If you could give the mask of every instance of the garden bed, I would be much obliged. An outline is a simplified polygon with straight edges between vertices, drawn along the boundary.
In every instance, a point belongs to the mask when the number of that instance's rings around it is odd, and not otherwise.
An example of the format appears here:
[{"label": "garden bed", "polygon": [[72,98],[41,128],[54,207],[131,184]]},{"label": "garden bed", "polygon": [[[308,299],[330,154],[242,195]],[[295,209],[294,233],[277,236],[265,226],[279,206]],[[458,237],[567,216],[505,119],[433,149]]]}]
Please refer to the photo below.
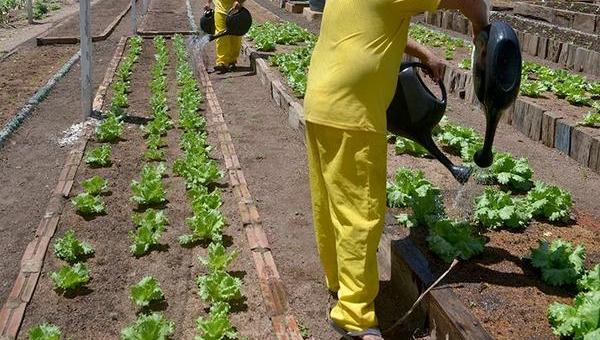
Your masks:
[{"label": "garden bed", "polygon": [[[184,219],[190,216],[189,204],[186,200],[185,184],[183,179],[174,176],[170,169],[175,158],[181,155],[178,144],[182,132],[177,129],[171,130],[165,138],[168,175],[163,180],[167,193],[167,202],[164,206],[164,211],[170,222],[160,241],[160,245],[144,256],[134,257],[129,251],[131,240],[128,234],[133,228],[131,216],[138,208],[129,199],[131,195],[130,182],[138,177],[143,164],[142,155],[145,150],[142,133],[137,124],[126,124],[125,132],[121,141],[112,145],[111,168],[92,169],[82,163],[77,171],[71,197],[81,192],[80,181],[94,175],[100,175],[108,180],[110,189],[102,198],[106,203],[106,214],[91,218],[84,218],[75,212],[71,205],[66,206],[59,222],[56,236],[61,236],[69,229],[73,229],[79,239],[89,242],[95,249],[95,255],[87,260],[92,279],[84,288],[63,296],[54,291],[48,273],[57,269],[62,262],[51,254],[47,255],[37,289],[26,311],[22,329],[26,330],[43,322],[49,322],[59,325],[65,335],[81,338],[117,338],[122,328],[133,322],[136,317],[136,308],[129,299],[129,287],[146,275],[151,275],[158,279],[165,295],[165,302],[150,308],[162,312],[176,324],[174,338],[190,338],[194,332],[194,320],[208,307],[198,298],[194,277],[199,274],[207,274],[207,269],[196,260],[199,255],[206,256],[206,248],[198,246],[186,248],[179,245],[178,237],[189,232]],[[221,210],[232,227],[225,237],[225,244],[240,251],[240,257],[229,270],[247,283],[256,281],[248,246],[237,226],[241,225],[232,192],[224,181],[220,183],[224,204]],[[232,320],[240,333],[251,338],[262,338],[268,334],[268,320],[258,311],[262,302],[258,286],[245,284],[243,288],[244,299],[232,306]],[[144,42],[142,55],[134,67],[128,112],[134,115],[126,121],[136,122],[135,116],[146,116],[149,109],[149,81],[154,52],[151,42]],[[178,118],[176,96],[178,87],[175,81],[176,58],[169,43],[170,61],[166,70],[169,112],[175,122]],[[216,151],[212,156],[222,165],[222,159]],[[217,144],[216,135],[208,139],[213,146]],[[94,142],[89,142],[88,150],[99,145]],[[21,332],[20,338],[25,336],[25,332]]]},{"label": "garden bed", "polygon": [[[92,37],[92,41],[99,41],[104,40],[110,35],[121,20],[127,13],[131,5],[131,1],[127,0],[104,0],[93,3],[91,8],[92,18],[90,25],[90,33]],[[76,13],[49,30],[43,35],[35,39],[38,45],[59,44],[75,44],[79,42],[80,34],[79,14]]]},{"label": "garden bed", "polygon": [[[190,32],[191,30],[188,19],[187,14],[186,0],[161,1],[153,0],[149,0],[150,2],[147,13],[146,14],[139,25],[138,30],[139,34],[144,35],[158,34],[160,32],[165,32],[162,34],[171,34],[179,32]],[[194,5],[199,6],[199,4],[195,4]]]}]

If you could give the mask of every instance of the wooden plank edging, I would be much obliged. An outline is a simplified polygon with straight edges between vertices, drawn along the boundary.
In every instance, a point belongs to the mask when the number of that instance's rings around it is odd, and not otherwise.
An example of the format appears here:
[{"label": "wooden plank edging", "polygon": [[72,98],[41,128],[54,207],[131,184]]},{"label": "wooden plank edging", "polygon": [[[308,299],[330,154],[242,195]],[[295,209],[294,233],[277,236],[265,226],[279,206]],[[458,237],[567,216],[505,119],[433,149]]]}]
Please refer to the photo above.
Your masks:
[{"label": "wooden plank edging", "polygon": [[[69,195],[76,173],[81,162],[88,139],[91,135],[92,129],[87,124],[83,137],[74,144],[66,159],[64,167],[60,174],[57,185],[53,191],[46,207],[45,213],[40,222],[36,231],[34,239],[28,244],[23,254],[18,275],[7,300],[0,310],[0,339],[16,339],[24,316],[25,310],[32,297],[41,273],[46,252],[57,227],[66,199]],[[102,83],[99,87],[94,100],[93,110],[97,111],[101,109],[105,99],[106,91],[112,81],[114,73],[123,53],[127,39],[127,37],[122,37],[117,46]]]}]

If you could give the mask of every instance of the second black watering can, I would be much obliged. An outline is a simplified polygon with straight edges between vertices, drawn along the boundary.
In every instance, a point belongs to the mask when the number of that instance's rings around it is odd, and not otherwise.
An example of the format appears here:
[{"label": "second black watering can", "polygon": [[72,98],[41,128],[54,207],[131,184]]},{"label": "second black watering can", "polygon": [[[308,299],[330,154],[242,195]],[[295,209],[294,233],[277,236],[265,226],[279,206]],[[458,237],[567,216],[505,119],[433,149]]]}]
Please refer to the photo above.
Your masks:
[{"label": "second black watering can", "polygon": [[471,171],[470,167],[454,165],[437,147],[433,139],[433,130],[441,120],[446,110],[447,94],[443,82],[439,82],[442,98],[437,98],[426,86],[416,69],[421,68],[430,73],[429,67],[424,64],[416,62],[408,62],[401,65],[396,92],[387,111],[387,129],[392,133],[412,140],[423,146],[428,152],[442,163],[452,174],[457,181],[464,183],[468,181]]},{"label": "second black watering can", "polygon": [[206,10],[203,17],[201,18],[200,25],[202,30],[209,35],[209,41],[228,35],[243,36],[248,32],[252,24],[252,17],[249,11],[244,7],[242,7],[237,10],[230,10],[227,15],[226,20],[226,29],[216,34],[215,34],[214,11],[211,9]]}]

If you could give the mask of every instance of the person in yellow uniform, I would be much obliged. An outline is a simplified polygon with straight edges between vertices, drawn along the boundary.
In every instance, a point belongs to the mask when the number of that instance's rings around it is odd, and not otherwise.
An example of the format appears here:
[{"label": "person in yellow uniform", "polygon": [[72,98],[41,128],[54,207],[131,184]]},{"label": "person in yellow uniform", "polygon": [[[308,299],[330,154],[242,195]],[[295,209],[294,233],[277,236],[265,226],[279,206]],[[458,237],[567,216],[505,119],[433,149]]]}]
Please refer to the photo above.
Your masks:
[{"label": "person in yellow uniform", "polygon": [[470,19],[476,35],[487,23],[487,8],[483,0],[326,0],[320,32],[310,63],[304,107],[313,217],[318,249],[328,288],[339,299],[330,312],[332,326],[346,337],[369,340],[382,339],[373,303],[379,287],[376,254],[383,228],[386,198],[386,111],[394,95],[400,63],[404,52],[419,58],[432,69],[434,80],[439,81],[444,69],[443,62],[426,48],[407,38],[411,16],[424,11],[433,11],[439,8],[458,9]]},{"label": "person in yellow uniform", "polygon": [[[228,35],[216,39],[216,62],[215,71],[221,73],[225,73],[228,71],[234,71],[236,68],[237,59],[240,53],[242,37],[240,36]],[[243,6],[244,0],[216,0],[214,17],[215,21],[215,33],[223,32],[226,28],[226,19],[227,15],[230,10],[236,10]],[[213,2],[212,0],[208,0],[205,9],[211,8]]]}]

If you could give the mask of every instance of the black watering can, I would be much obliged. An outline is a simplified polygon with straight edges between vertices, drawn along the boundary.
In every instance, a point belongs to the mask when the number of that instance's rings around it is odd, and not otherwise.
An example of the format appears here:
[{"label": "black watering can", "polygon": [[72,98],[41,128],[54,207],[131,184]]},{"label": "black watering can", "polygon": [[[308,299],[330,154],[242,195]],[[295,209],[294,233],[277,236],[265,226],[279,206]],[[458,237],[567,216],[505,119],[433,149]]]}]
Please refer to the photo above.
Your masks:
[{"label": "black watering can", "polygon": [[474,162],[481,168],[489,167],[493,162],[492,146],[497,126],[504,111],[512,105],[518,95],[520,87],[522,66],[522,58],[518,39],[514,30],[507,23],[499,21],[487,26],[477,37],[475,43],[475,58],[473,66],[473,78],[475,94],[483,106],[486,117],[486,130],[483,148],[475,153]]},{"label": "black watering can", "polygon": [[249,11],[244,7],[242,7],[237,10],[230,10],[227,15],[226,20],[226,29],[219,33],[215,34],[214,11],[211,9],[206,10],[200,21],[200,26],[203,31],[209,35],[209,41],[228,35],[243,36],[248,32],[252,24],[252,17]]},{"label": "black watering can", "polygon": [[[492,146],[497,126],[503,112],[514,102],[519,91],[521,71],[521,56],[518,40],[513,29],[504,22],[495,22],[482,31],[476,39],[475,60],[473,67],[473,77],[476,96],[484,106],[486,117],[486,133],[483,147],[474,155],[474,162],[481,167],[489,167],[493,161]],[[420,144],[449,170],[458,182],[467,183],[471,172],[471,167],[454,165],[439,149],[433,140],[433,130],[443,117],[446,107],[447,95],[443,83],[439,82],[442,98],[437,98],[427,87],[414,68],[421,68],[431,73],[430,69],[425,64],[410,62],[401,65],[396,92],[387,112],[387,128],[390,132],[410,139]]]}]

